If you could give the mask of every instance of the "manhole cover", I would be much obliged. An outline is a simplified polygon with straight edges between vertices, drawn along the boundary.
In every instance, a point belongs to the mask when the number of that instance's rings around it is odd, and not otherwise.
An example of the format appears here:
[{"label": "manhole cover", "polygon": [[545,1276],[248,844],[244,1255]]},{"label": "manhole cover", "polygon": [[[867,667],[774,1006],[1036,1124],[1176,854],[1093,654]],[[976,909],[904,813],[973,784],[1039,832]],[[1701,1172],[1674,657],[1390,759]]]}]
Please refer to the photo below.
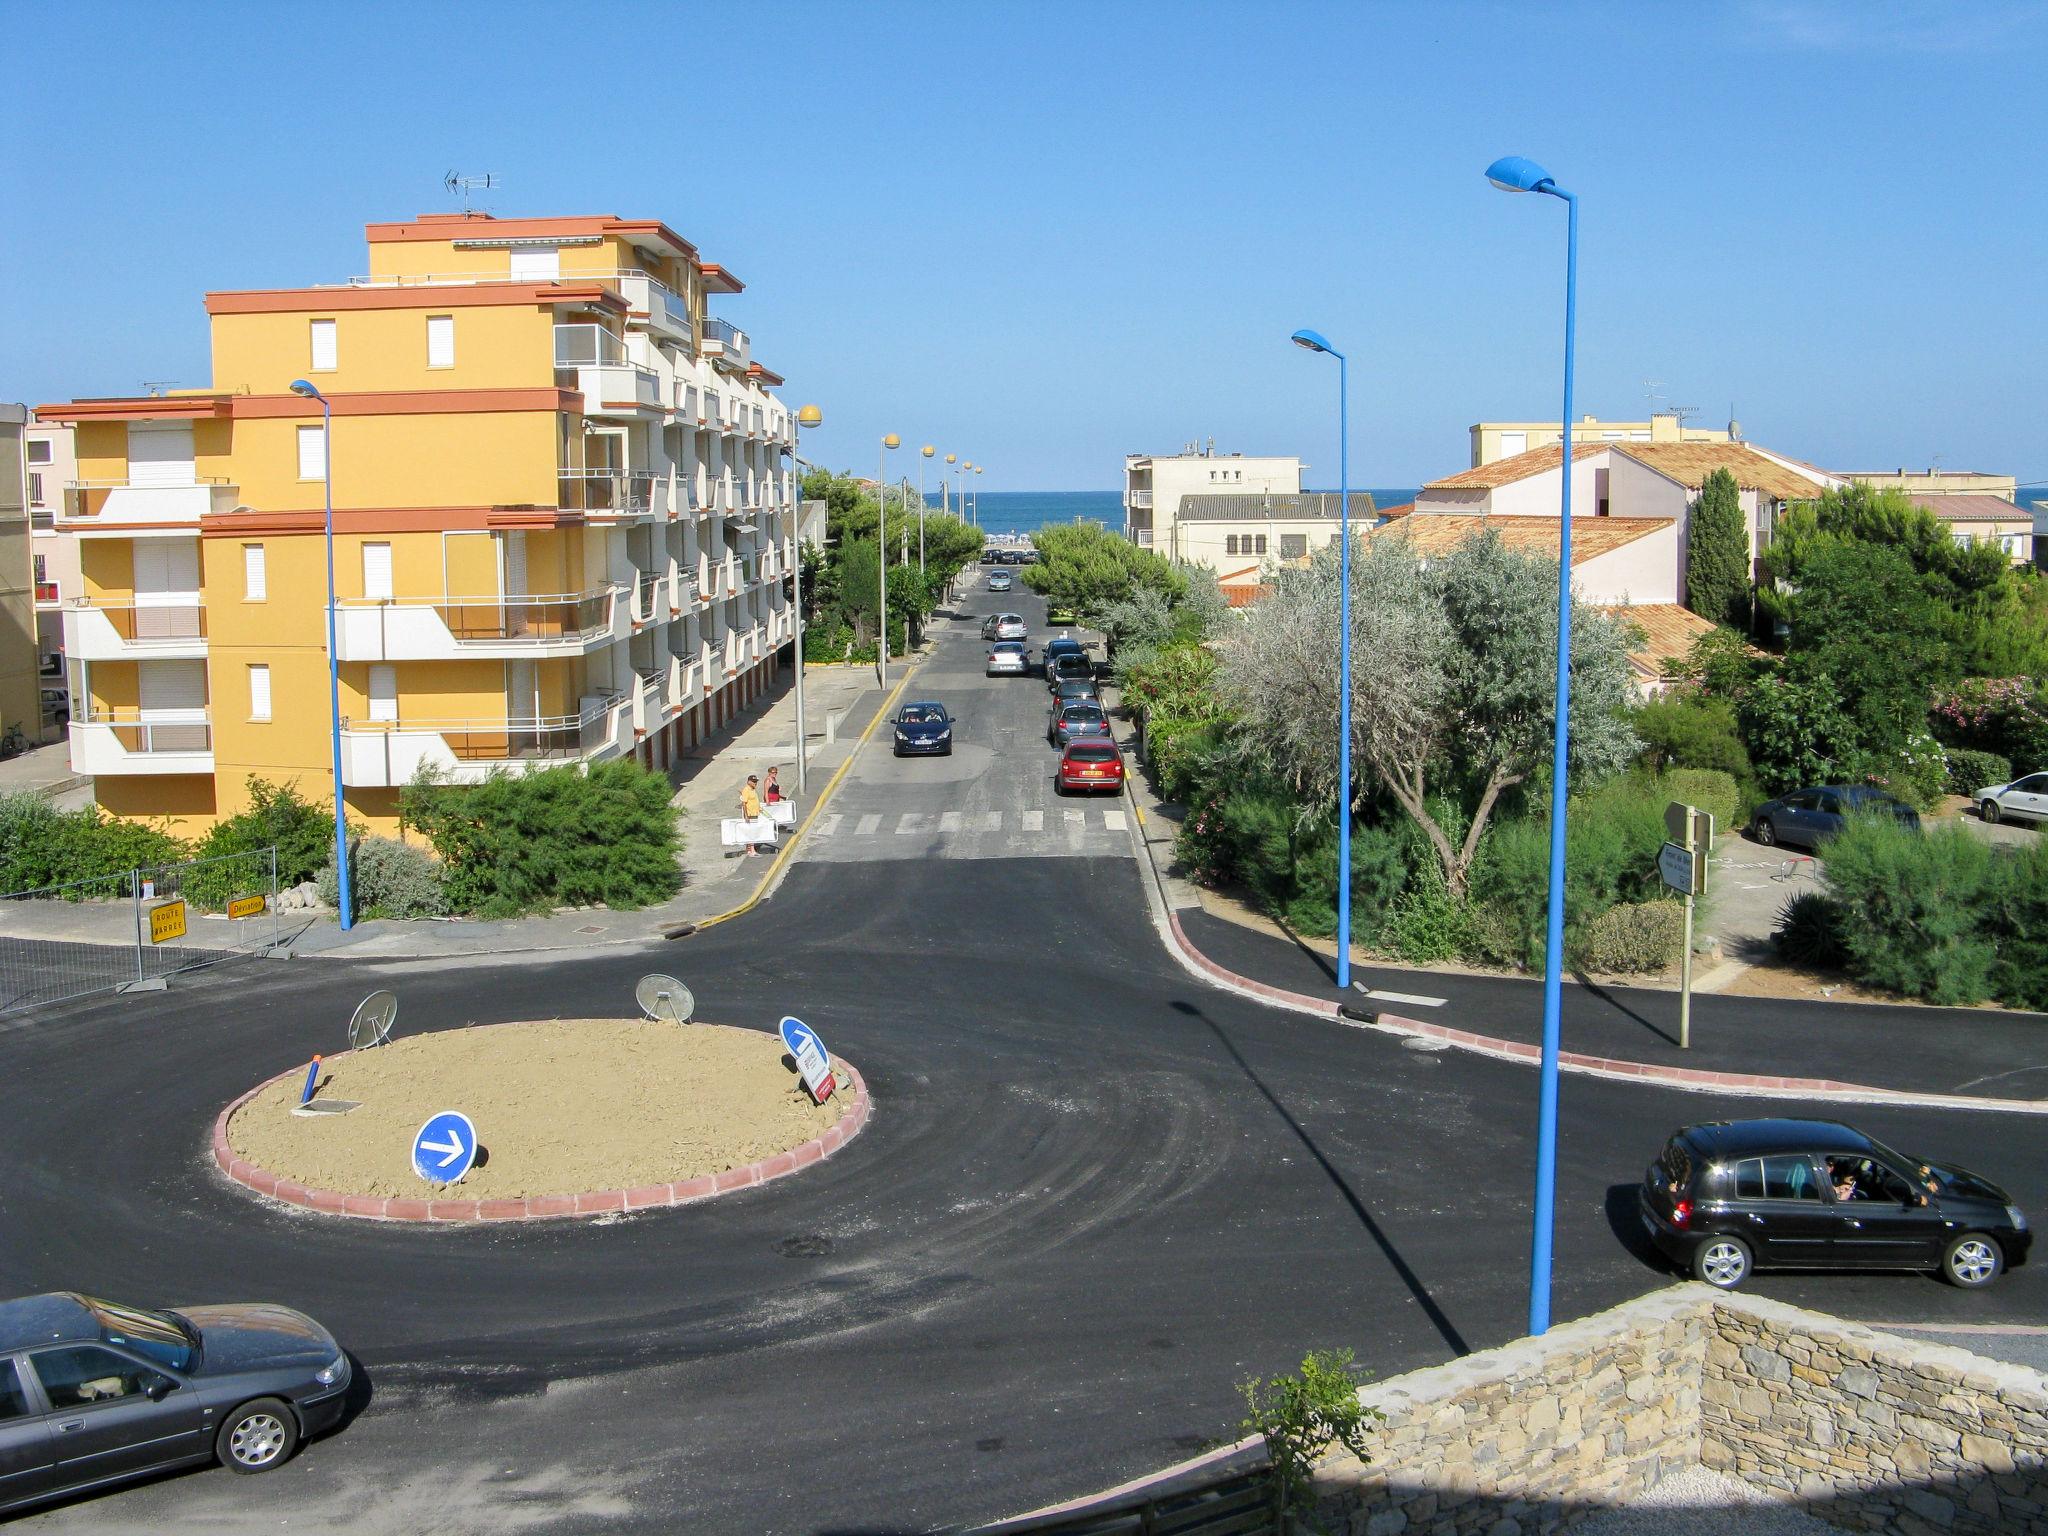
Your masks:
[{"label": "manhole cover", "polygon": [[580,934],[593,935],[608,931],[605,927],[596,925],[585,925],[578,927],[575,931]]},{"label": "manhole cover", "polygon": [[1421,1052],[1439,1052],[1448,1048],[1448,1042],[1434,1037],[1419,1036],[1405,1039],[1403,1045],[1405,1049]]}]

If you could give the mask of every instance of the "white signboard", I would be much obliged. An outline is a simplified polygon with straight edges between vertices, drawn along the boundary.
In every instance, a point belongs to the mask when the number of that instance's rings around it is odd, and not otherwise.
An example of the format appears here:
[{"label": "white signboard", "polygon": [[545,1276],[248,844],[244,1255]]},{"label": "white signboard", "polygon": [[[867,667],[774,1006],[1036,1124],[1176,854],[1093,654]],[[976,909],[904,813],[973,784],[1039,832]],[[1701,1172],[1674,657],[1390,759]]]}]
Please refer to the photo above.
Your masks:
[{"label": "white signboard", "polygon": [[1658,862],[1661,877],[1669,888],[1686,895],[1696,894],[1698,886],[1698,866],[1703,860],[1703,854],[1697,854],[1674,842],[1665,842],[1661,847]]},{"label": "white signboard", "polygon": [[779,1033],[815,1102],[822,1104],[834,1091],[836,1082],[827,1053],[815,1031],[793,1017],[786,1017],[780,1021]]}]

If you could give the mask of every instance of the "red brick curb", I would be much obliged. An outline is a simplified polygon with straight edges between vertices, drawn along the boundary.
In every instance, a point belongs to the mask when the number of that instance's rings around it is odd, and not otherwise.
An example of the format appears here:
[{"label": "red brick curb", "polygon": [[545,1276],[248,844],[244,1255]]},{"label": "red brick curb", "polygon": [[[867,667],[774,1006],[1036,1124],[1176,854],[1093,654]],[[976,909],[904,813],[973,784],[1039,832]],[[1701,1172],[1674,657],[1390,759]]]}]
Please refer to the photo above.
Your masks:
[{"label": "red brick curb", "polygon": [[[1702,1090],[1718,1089],[1756,1093],[1840,1097],[1913,1104],[1968,1107],[2038,1113],[2048,1106],[2042,1101],[1997,1099],[1963,1095],[1920,1094],[1841,1081],[1687,1068],[1608,1058],[1578,1052],[1559,1051],[1559,1066],[1591,1075],[1640,1080],[1664,1086]],[[1537,1044],[1493,1037],[1379,1011],[1375,1022],[1395,1033],[1441,1040],[1448,1044],[1497,1057],[1535,1063],[1542,1058]],[[1190,960],[1206,973],[1236,987],[1291,1007],[1336,1019],[1342,1017],[1337,1002],[1274,987],[1237,974],[1211,960],[1187,937],[1174,911],[1167,914],[1175,941]]]},{"label": "red brick curb", "polygon": [[296,1067],[245,1092],[222,1111],[213,1125],[211,1149],[214,1162],[228,1178],[272,1199],[308,1209],[358,1218],[439,1223],[522,1221],[598,1215],[693,1203],[738,1189],[757,1186],[829,1158],[859,1134],[871,1117],[872,1102],[860,1072],[836,1057],[835,1068],[843,1071],[851,1092],[851,1108],[819,1137],[743,1167],[681,1181],[622,1189],[504,1199],[463,1200],[420,1197],[367,1197],[307,1187],[267,1171],[233,1154],[225,1132],[232,1113],[275,1081],[298,1078],[303,1069]]}]

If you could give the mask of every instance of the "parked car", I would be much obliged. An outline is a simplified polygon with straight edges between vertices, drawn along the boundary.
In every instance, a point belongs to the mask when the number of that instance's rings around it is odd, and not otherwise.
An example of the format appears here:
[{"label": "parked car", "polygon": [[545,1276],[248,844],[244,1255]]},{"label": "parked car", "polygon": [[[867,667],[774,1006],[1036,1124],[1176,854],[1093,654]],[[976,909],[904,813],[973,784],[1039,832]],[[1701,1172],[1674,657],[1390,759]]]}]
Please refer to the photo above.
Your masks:
[{"label": "parked car", "polygon": [[218,1460],[236,1472],[257,1473],[282,1465],[302,1440],[332,1427],[341,1418],[352,1372],[348,1359],[328,1330],[300,1312],[269,1304],[216,1305],[152,1312],[66,1291],[0,1302],[0,1512],[183,1465]]},{"label": "parked car", "polygon": [[1761,805],[1751,815],[1749,830],[1756,841],[1766,846],[1789,844],[1813,848],[1844,829],[1851,814],[1890,814],[1906,826],[1918,829],[1919,815],[1909,806],[1882,790],[1871,786],[1845,786],[1837,785],[1798,790]]},{"label": "parked car", "polygon": [[2032,1239],[2026,1218],[2001,1187],[1953,1164],[1902,1155],[1847,1125],[1824,1121],[1765,1119],[1692,1125],[1678,1131],[1645,1173],[1637,1202],[1646,1231],[1660,1250],[1709,1285],[1731,1290],[1760,1268],[1933,1270],[1963,1289],[1988,1285],[2006,1266],[2024,1263]]},{"label": "parked car", "polygon": [[986,676],[1009,675],[1026,675],[1028,668],[1028,660],[1025,647],[1021,641],[998,641],[987,653]]},{"label": "parked car", "polygon": [[1090,702],[1074,702],[1056,705],[1049,715],[1047,731],[1048,744],[1063,748],[1071,741],[1089,737],[1106,738],[1111,736],[1111,727],[1106,715],[1098,704]]},{"label": "parked car", "polygon": [[1042,648],[1040,659],[1041,670],[1049,673],[1054,659],[1062,654],[1071,654],[1086,658],[1088,649],[1079,641],[1063,633],[1048,640]]},{"label": "parked car", "polygon": [[1099,686],[1092,677],[1068,676],[1059,679],[1052,690],[1053,707],[1057,709],[1071,703],[1082,702],[1100,704]]},{"label": "parked car", "polygon": [[1022,616],[1012,613],[1007,613],[998,616],[995,624],[993,637],[1002,640],[1024,640],[1028,633],[1028,628]]},{"label": "parked car", "polygon": [[2008,816],[2037,821],[2048,821],[2048,773],[2036,773],[2002,784],[1979,789],[1973,795],[1985,823],[1996,823]]},{"label": "parked car", "polygon": [[980,564],[993,564],[998,563],[999,559],[998,553],[993,548],[985,546],[981,553]]},{"label": "parked car", "polygon": [[894,721],[894,755],[898,757],[909,755],[950,755],[952,750],[952,729],[955,722],[942,704],[934,701],[920,701],[904,705]]},{"label": "parked car", "polygon": [[1010,574],[1002,570],[998,569],[987,578],[987,590],[992,593],[1009,592],[1013,586],[1013,579]]},{"label": "parked car", "polygon": [[1072,678],[1094,678],[1094,668],[1092,659],[1082,651],[1060,651],[1049,656],[1043,665],[1049,691],[1053,690],[1058,682]]},{"label": "parked car", "polygon": [[1063,747],[1055,778],[1056,792],[1063,795],[1071,791],[1119,791],[1123,785],[1124,768],[1120,752],[1113,740],[1092,737],[1072,741]]}]

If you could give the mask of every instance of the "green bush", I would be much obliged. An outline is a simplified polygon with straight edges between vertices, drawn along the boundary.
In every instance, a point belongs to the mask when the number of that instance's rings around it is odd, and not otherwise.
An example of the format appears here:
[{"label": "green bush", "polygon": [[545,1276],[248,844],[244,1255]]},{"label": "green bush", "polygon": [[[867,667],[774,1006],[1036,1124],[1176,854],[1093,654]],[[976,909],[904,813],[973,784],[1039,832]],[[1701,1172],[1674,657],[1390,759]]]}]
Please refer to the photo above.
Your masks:
[{"label": "green bush", "polygon": [[1175,862],[1193,878],[1212,885],[1230,877],[1232,873],[1232,843],[1223,818],[1224,797],[1217,793],[1187,808],[1176,835],[1174,853]]},{"label": "green bush", "polygon": [[1661,775],[1661,784],[1668,801],[1682,802],[1713,814],[1717,834],[1733,831],[1740,823],[1744,809],[1744,801],[1737,781],[1725,772],[1703,769],[1673,769]]},{"label": "green bush", "polygon": [[334,826],[331,800],[323,803],[309,802],[300,795],[295,784],[277,785],[253,776],[246,780],[250,803],[244,811],[218,821],[196,845],[194,858],[221,861],[192,870],[184,880],[184,895],[199,906],[220,910],[232,898],[262,889],[269,877],[267,850],[276,848],[278,885],[282,889],[313,878],[332,861]]},{"label": "green bush", "polygon": [[1951,746],[1947,751],[1947,790],[1951,794],[1972,798],[1979,789],[2008,782],[2014,777],[2011,761],[1995,753]]},{"label": "green bush", "polygon": [[1868,779],[1919,810],[1930,809],[1947,789],[1948,769],[1945,751],[1925,730],[1913,733],[1903,745],[1884,754],[1873,754],[1865,766]]},{"label": "green bush", "polygon": [[1829,893],[1841,917],[1841,934],[1851,973],[1859,979],[1905,995],[1947,1005],[1973,1004],[1991,996],[1997,937],[1985,917],[1993,893],[1995,849],[1953,822],[1923,833],[1886,817],[1858,817],[1828,844],[1825,870]]},{"label": "green bush", "polygon": [[1222,723],[1154,712],[1146,716],[1144,748],[1158,793],[1165,799],[1185,803],[1201,796],[1214,759],[1224,746],[1225,728]]},{"label": "green bush", "polygon": [[[0,795],[0,892],[15,892],[113,875],[179,862],[190,855],[189,845],[160,826],[112,818],[92,805],[78,811],[60,811],[30,792]],[[122,882],[117,892],[128,895],[127,882]]]},{"label": "green bush", "polygon": [[[1375,942],[1410,875],[1408,842],[1398,828],[1356,823],[1352,833],[1351,864],[1351,916],[1354,941]],[[1284,914],[1290,927],[1319,937],[1336,933],[1336,899],[1339,848],[1335,827],[1326,821],[1311,828],[1311,835],[1296,849],[1296,891]]]},{"label": "green bush", "polygon": [[2048,1011],[2048,839],[2035,839],[2025,850],[2009,852],[1996,863],[1985,920],[1998,945],[1991,980],[1994,995],[2009,1006]]},{"label": "green bush", "polygon": [[476,785],[453,785],[418,779],[401,793],[402,823],[423,833],[439,858],[450,910],[496,918],[566,906],[600,904],[626,910],[671,897],[682,883],[677,858],[681,842],[667,778],[626,758],[592,765],[587,772],[568,766],[513,776],[498,772]]},{"label": "green bush", "polygon": [[1472,948],[1474,935],[1471,910],[1466,902],[1450,894],[1433,860],[1416,868],[1405,891],[1395,902],[1379,934],[1379,942],[1409,963],[1426,964],[1458,959]]},{"label": "green bush", "polygon": [[[350,851],[351,899],[356,917],[407,919],[445,915],[449,907],[438,866],[426,849],[394,839],[366,835],[352,844]],[[335,865],[331,859],[316,875],[317,897],[330,908],[338,907],[338,883]]]},{"label": "green bush", "polygon": [[1577,931],[1568,947],[1575,964],[1588,971],[1611,974],[1632,974],[1662,971],[1680,959],[1684,932],[1684,908],[1679,901],[1655,900],[1647,902],[1612,906],[1594,916]]},{"label": "green bush", "polygon": [[1803,891],[1789,898],[1778,913],[1772,940],[1780,957],[1795,965],[1837,969],[1845,966],[1849,958],[1842,934],[1842,917],[1834,902],[1823,892]]},{"label": "green bush", "polygon": [[1692,693],[1686,693],[1653,700],[1634,712],[1631,723],[1644,744],[1643,761],[1652,769],[1690,768],[1722,771],[1738,781],[1751,777],[1752,764],[1738,732],[1735,709],[1729,702]]}]

